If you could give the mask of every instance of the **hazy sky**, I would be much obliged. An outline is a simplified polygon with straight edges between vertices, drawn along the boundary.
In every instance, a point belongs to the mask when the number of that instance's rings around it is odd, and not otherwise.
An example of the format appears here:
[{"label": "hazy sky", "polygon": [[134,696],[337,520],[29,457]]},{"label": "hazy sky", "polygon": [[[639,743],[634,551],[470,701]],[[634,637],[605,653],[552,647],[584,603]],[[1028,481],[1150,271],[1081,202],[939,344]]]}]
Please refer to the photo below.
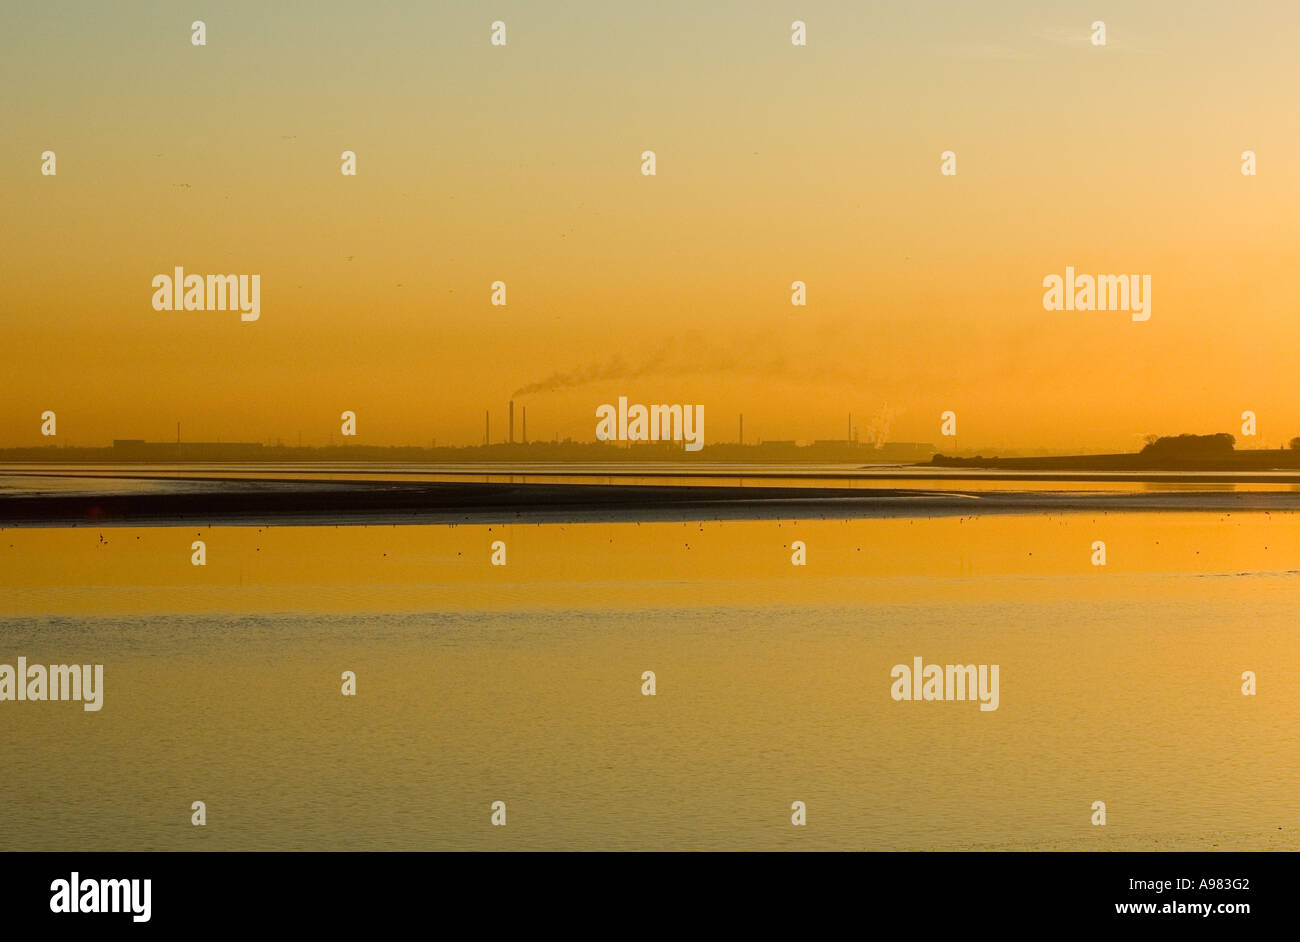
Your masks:
[{"label": "hazy sky", "polygon": [[[1300,434],[1300,108],[1300,7],[1288,3],[1106,2],[762,2],[205,3],[7,3],[0,11],[0,445],[40,444],[40,412],[57,411],[60,444],[104,444],[115,437],[200,440],[338,441],[340,411],[358,413],[358,443],[479,443],[487,407],[498,434],[511,393],[555,376],[603,378],[521,396],[532,437],[593,438],[596,405],[611,401],[704,403],[706,441],[731,440],[743,409],[747,439],[843,437],[850,410],[864,438],[874,415],[890,416],[889,438],[977,448],[1129,449],[1146,433],[1240,431],[1242,410],[1258,412],[1261,448]],[[180,265],[189,272],[261,274],[261,320],[247,325],[231,312],[153,311],[151,279]],[[1152,275],[1151,320],[1135,324],[1125,312],[1044,311],[1042,279],[1070,265],[1081,272]],[[943,410],[958,413],[956,443],[938,436]],[[789,304],[793,280],[808,283],[808,307]],[[658,176],[641,176],[641,151],[657,151]],[[808,22],[808,46],[791,46],[790,23]],[[489,305],[495,279],[508,283],[508,307]],[[1241,175],[1241,151],[1258,153],[1258,176]],[[356,151],[358,176],[340,174],[341,151]],[[490,24],[506,21],[508,46],[490,45]],[[192,20],[206,21],[207,46],[190,45]],[[1092,21],[1106,21],[1107,47],[1090,45]],[[956,151],[958,175],[939,174],[942,151]],[[57,177],[40,175],[42,151],[57,153]]]}]

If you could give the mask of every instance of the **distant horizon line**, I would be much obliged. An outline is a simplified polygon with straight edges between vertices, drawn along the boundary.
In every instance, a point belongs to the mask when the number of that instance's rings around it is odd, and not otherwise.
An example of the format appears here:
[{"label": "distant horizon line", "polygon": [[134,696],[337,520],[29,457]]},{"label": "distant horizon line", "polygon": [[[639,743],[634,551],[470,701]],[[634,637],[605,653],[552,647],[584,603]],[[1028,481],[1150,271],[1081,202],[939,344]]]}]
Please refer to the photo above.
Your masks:
[{"label": "distant horizon line", "polygon": [[[510,441],[506,440],[473,444],[438,444],[435,439],[428,444],[385,444],[342,441],[323,444],[292,444],[279,439],[271,441],[150,441],[142,439],[114,439],[110,444],[92,445],[61,443],[0,446],[0,453],[67,450],[115,452],[119,453],[232,449],[290,452],[308,452],[338,450],[356,450],[444,452],[482,451],[491,449],[532,448],[596,450],[610,453],[636,451],[686,452],[681,441],[608,441],[555,438]],[[767,439],[756,442],[725,441],[711,443],[707,448],[746,449],[841,449],[853,451],[872,452],[905,449],[934,453],[934,446],[928,442],[866,442],[847,439]]]},{"label": "distant horizon line", "polygon": [[[762,439],[756,442],[726,441],[709,444],[702,452],[688,452],[680,441],[583,441],[567,438],[452,445],[426,444],[383,444],[342,441],[314,445],[285,443],[281,438],[270,442],[234,441],[150,441],[143,439],[114,439],[106,445],[82,445],[62,443],[0,446],[0,459],[65,456],[94,457],[135,460],[154,458],[266,458],[334,456],[343,453],[376,457],[398,453],[444,457],[491,455],[497,457],[510,452],[570,452],[574,457],[615,459],[675,457],[703,462],[711,456],[753,456],[857,460],[876,458],[900,462],[1033,460],[1038,459],[1106,459],[1141,456],[1142,451],[1085,452],[1036,447],[967,446],[942,452],[930,442],[887,441],[879,443],[849,439]],[[1295,453],[1297,438],[1275,448],[1236,448],[1235,440],[1222,456],[1270,453]],[[1213,436],[1160,436],[1164,439],[1215,437]]]}]

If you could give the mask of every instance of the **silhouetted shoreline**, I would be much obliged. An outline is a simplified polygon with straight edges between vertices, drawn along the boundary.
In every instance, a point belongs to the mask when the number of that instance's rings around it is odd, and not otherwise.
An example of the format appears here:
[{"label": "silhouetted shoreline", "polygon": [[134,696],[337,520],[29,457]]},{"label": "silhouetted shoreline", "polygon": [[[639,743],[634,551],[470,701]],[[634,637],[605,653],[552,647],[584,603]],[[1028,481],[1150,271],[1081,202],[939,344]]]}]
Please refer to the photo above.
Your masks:
[{"label": "silhouetted shoreline", "polygon": [[1300,470],[1300,439],[1289,449],[1267,449],[1235,450],[1235,437],[1226,433],[1207,435],[1186,434],[1154,438],[1138,453],[1026,457],[957,457],[935,454],[929,464],[935,467],[997,469],[1034,471],[1117,472],[1163,471],[1170,472],[1246,472]]},{"label": "silhouetted shoreline", "polygon": [[1231,472],[1300,470],[1300,452],[1287,449],[1235,451],[1223,456],[1149,456],[1138,453],[1011,458],[985,457],[962,458],[936,455],[929,464],[938,468],[957,468],[1076,472],[1136,472],[1153,471],[1176,472]]},{"label": "silhouetted shoreline", "polygon": [[992,491],[965,493],[955,490],[885,489],[596,484],[262,481],[191,481],[192,490],[168,493],[130,493],[12,494],[0,496],[0,527],[228,525],[401,525],[458,523],[672,521],[901,517],[1038,513],[1177,511],[1300,511],[1300,491]]}]

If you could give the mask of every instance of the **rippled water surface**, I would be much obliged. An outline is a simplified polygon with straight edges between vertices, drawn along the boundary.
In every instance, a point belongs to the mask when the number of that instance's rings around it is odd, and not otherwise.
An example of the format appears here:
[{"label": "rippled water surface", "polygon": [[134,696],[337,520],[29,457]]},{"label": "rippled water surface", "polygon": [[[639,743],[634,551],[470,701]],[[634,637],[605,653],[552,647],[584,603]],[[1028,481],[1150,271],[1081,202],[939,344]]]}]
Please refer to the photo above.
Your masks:
[{"label": "rippled water surface", "polygon": [[[847,848],[882,849],[1300,849],[1300,517],[1284,514],[1167,513],[832,521],[405,527],[31,529],[0,531],[0,663],[104,663],[104,706],[0,701],[0,849]],[[1000,708],[982,713],[975,702],[894,702],[891,667],[921,657],[929,664],[1000,664]],[[492,801],[507,802],[507,827],[490,826]],[[207,542],[208,566],[190,565],[193,540]],[[808,826],[791,827],[791,802],[806,802]],[[507,544],[507,566],[490,566],[492,541]],[[357,696],[340,695],[342,671],[357,673]],[[207,802],[207,826],[190,825],[193,801]],[[807,566],[791,566],[792,540],[807,544]],[[1257,672],[1258,695],[1242,696],[1242,671]],[[1096,800],[1107,802],[1107,826],[1089,824]],[[1094,540],[1107,543],[1107,566],[1091,565]],[[657,696],[641,695],[644,671],[656,672]]]}]

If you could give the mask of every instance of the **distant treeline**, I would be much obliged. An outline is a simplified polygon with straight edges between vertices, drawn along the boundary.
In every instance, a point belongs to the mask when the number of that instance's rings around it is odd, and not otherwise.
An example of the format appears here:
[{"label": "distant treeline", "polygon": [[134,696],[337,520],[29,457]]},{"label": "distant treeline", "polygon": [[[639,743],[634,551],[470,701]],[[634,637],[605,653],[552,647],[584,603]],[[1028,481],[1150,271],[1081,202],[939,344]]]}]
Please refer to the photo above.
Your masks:
[{"label": "distant treeline", "polygon": [[1235,437],[1227,432],[1207,435],[1182,434],[1175,436],[1152,437],[1139,453],[1058,456],[1025,458],[955,457],[936,454],[931,463],[936,466],[1008,469],[1013,470],[1099,471],[1151,470],[1190,471],[1300,470],[1300,438],[1292,439],[1288,449],[1267,449],[1235,450]]},{"label": "distant treeline", "polygon": [[1176,436],[1159,437],[1147,442],[1139,454],[1151,456],[1222,456],[1234,452],[1235,437],[1227,432],[1208,435],[1183,434]]}]

